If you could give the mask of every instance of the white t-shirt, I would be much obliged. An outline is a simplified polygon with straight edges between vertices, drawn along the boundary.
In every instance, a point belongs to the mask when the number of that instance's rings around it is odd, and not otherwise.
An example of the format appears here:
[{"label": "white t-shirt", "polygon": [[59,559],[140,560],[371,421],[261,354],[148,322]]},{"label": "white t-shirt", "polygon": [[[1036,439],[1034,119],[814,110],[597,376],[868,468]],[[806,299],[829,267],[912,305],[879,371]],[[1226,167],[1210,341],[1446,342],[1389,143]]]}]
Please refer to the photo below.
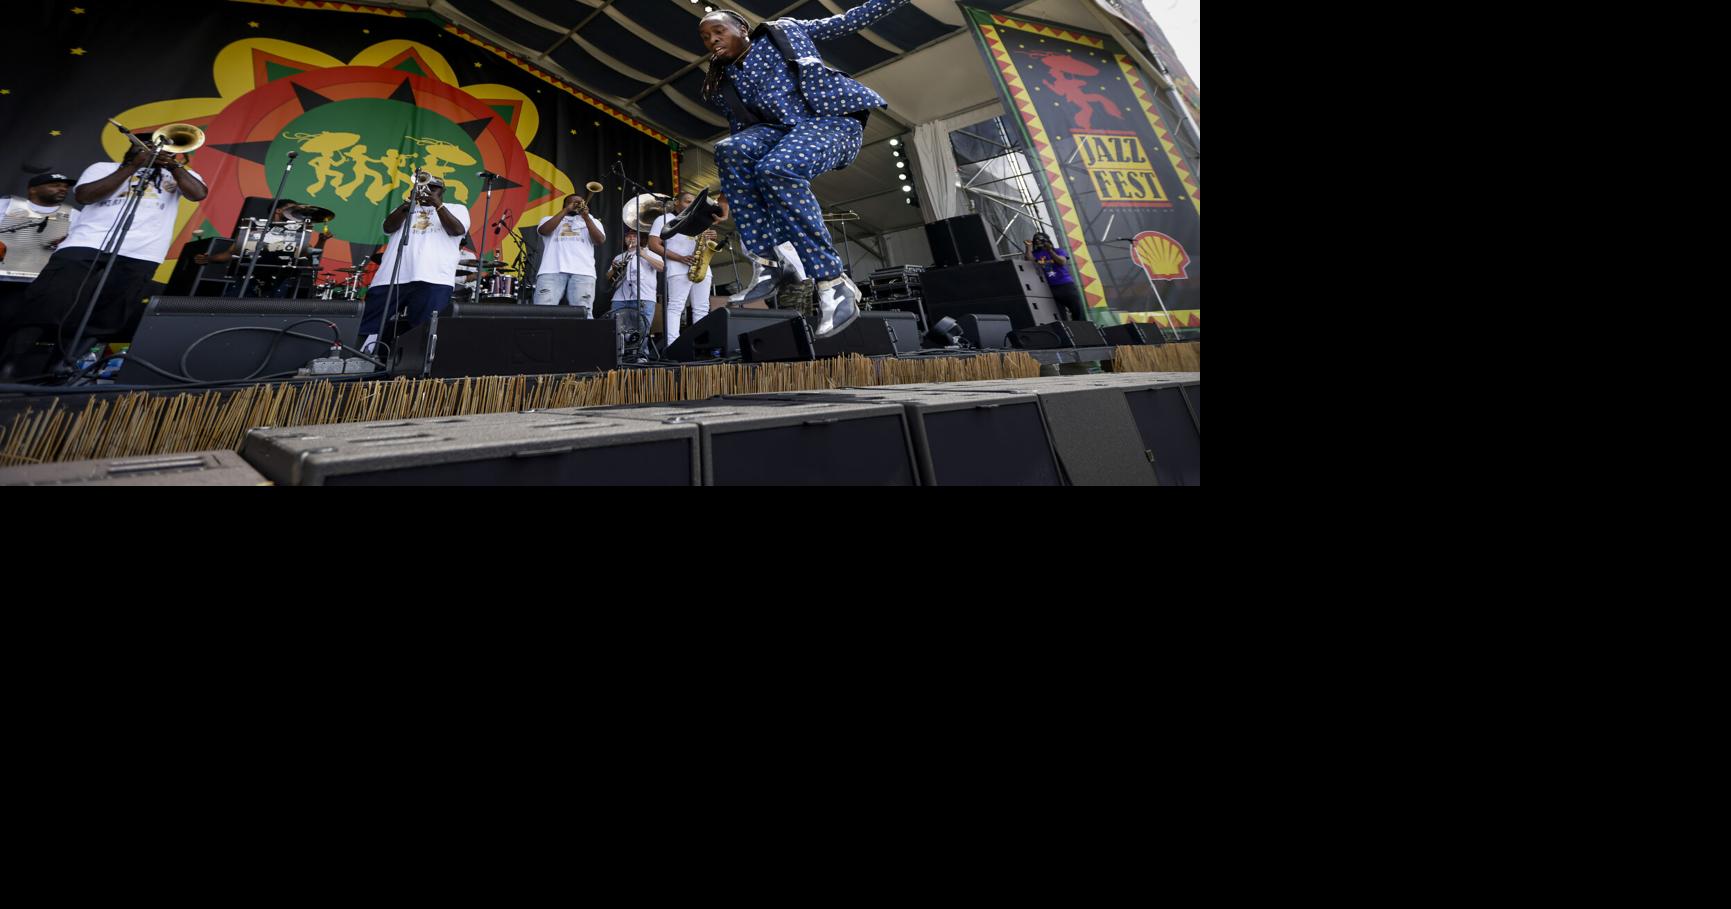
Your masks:
[{"label": "white t-shirt", "polygon": [[[694,255],[697,245],[697,237],[680,235],[662,240],[664,248],[673,253],[686,256]],[[649,234],[659,236],[666,227],[668,219],[668,215],[662,215],[656,219]]]},{"label": "white t-shirt", "polygon": [[[455,287],[458,261],[463,258],[460,248],[464,234],[453,236],[447,233],[434,206],[422,205],[414,208],[407,216],[405,222],[390,239],[386,248],[378,254],[380,264],[370,286],[383,286],[393,283],[421,282]],[[442,207],[467,230],[471,222],[470,212],[461,205],[447,203]],[[406,231],[408,238],[401,252],[401,280],[396,280],[397,248]]]},{"label": "white t-shirt", "polygon": [[0,197],[0,243],[9,246],[4,263],[0,265],[0,271],[19,273],[40,273],[45,267],[57,244],[69,233],[71,215],[77,212],[69,205],[43,206],[30,201],[28,197]]},{"label": "white t-shirt", "polygon": [[[544,248],[538,274],[562,273],[596,277],[596,249],[589,234],[588,225],[583,216],[578,215],[563,218],[563,223],[549,236],[542,236]],[[554,216],[548,216],[541,219],[537,226],[545,225]],[[596,218],[596,224],[605,241],[604,228],[600,228],[600,220]]]},{"label": "white t-shirt", "polygon": [[[120,256],[162,263],[171,243],[179,203],[183,196],[173,176],[164,168],[153,185],[146,188],[129,231],[119,251]],[[84,206],[60,249],[80,247],[100,249],[106,235],[117,219],[129,193],[142,177],[141,169],[108,197]],[[102,162],[87,167],[78,180],[79,186],[98,181],[118,171],[121,165],[114,162]],[[188,173],[202,181],[202,176],[188,168]]]},{"label": "white t-shirt", "polygon": [[[651,251],[644,249],[641,263],[627,266],[614,290],[612,300],[616,302],[631,299],[630,291],[637,290],[636,299],[640,301],[655,301],[657,294],[657,273],[664,265],[664,260]],[[613,263],[629,257],[632,253],[628,252],[616,256]]]}]

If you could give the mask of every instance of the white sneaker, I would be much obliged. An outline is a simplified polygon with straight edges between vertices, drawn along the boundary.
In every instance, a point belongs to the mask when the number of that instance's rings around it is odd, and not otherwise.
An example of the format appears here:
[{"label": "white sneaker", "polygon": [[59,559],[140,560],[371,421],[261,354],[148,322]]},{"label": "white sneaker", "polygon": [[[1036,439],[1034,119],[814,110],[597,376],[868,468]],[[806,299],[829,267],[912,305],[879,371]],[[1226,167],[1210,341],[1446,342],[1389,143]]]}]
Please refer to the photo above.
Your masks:
[{"label": "white sneaker", "polygon": [[744,291],[729,298],[729,304],[738,304],[758,301],[772,296],[780,285],[789,277],[786,270],[779,262],[759,258],[752,255],[751,260],[754,264],[754,282]]},{"label": "white sneaker", "polygon": [[820,315],[816,338],[828,338],[844,330],[856,320],[860,312],[859,305],[861,295],[857,286],[845,275],[832,279],[818,282],[816,296]]}]

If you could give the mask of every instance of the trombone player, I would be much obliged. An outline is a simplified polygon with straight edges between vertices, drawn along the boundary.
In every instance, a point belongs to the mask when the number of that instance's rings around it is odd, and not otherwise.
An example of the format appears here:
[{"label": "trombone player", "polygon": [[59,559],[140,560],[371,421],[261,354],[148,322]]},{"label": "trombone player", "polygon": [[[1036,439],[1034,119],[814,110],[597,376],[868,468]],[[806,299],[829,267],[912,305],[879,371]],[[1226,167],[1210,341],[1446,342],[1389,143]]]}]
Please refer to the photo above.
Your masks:
[{"label": "trombone player", "polygon": [[22,306],[6,320],[0,350],[0,373],[10,367],[14,378],[45,372],[54,365],[59,345],[72,345],[67,354],[77,353],[79,339],[60,336],[76,329],[85,302],[79,300],[81,286],[87,296],[97,286],[97,274],[85,281],[111,229],[115,229],[128,195],[137,190],[141,195],[130,229],[123,238],[109,278],[84,333],[89,339],[120,340],[127,338],[143,310],[141,298],[153,274],[167,257],[180,200],[201,201],[209,193],[199,174],[179,162],[175,155],[203,145],[202,130],[178,123],[156,131],[171,142],[158,151],[135,140],[119,163],[99,161],[83,170],[72,195],[83,208],[66,237],[27,292]]}]

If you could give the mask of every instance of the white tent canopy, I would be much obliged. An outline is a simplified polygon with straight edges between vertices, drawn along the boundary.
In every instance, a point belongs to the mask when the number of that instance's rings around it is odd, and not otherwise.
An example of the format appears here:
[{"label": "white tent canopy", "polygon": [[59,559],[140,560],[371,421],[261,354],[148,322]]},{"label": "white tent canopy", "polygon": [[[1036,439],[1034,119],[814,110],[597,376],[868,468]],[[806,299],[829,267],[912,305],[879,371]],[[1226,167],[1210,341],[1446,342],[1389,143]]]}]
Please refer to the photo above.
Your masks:
[{"label": "white tent canopy", "polygon": [[[697,27],[709,0],[368,0],[408,9],[425,9],[460,26],[676,138],[686,150],[680,181],[694,187],[718,185],[711,148],[726,133],[726,122],[697,99],[706,55],[698,40]],[[915,125],[940,121],[943,128],[964,126],[1002,114],[994,82],[953,0],[915,0],[906,7],[853,36],[819,45],[827,61],[878,91],[890,104],[889,112],[873,114],[856,164],[814,180],[814,191],[825,208],[857,211],[859,220],[848,225],[850,239],[871,238],[919,227],[930,216],[949,212],[954,200],[933,207],[926,200],[933,187],[954,186],[955,166],[935,133],[912,157],[917,193],[931,212],[907,204],[901,187],[908,172],[898,168],[888,140],[897,138],[902,149],[913,148]],[[1091,0],[974,0],[973,6],[1010,10],[1098,31],[1103,21]],[[864,0],[734,0],[719,5],[742,13],[752,23],[781,17],[814,18],[837,14]],[[877,243],[871,257],[890,252]]]}]

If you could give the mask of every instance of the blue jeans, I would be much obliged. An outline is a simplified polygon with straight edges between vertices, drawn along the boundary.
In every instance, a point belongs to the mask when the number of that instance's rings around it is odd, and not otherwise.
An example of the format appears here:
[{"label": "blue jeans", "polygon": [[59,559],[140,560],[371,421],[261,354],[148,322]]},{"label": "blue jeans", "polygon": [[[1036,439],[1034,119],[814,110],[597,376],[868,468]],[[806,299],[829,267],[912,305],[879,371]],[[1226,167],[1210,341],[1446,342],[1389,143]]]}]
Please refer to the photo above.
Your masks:
[{"label": "blue jeans", "polygon": [[[425,282],[409,282],[397,285],[395,303],[399,309],[407,309],[407,315],[400,328],[404,333],[428,320],[433,312],[444,313],[449,307],[454,288],[450,285],[433,284]],[[384,314],[385,300],[392,286],[374,284],[368,289],[359,331],[363,342],[370,334],[379,333]]]},{"label": "blue jeans", "polygon": [[567,305],[582,307],[592,318],[594,307],[594,292],[596,277],[559,272],[538,274],[535,280],[534,303],[538,305],[559,305],[562,296]]},{"label": "blue jeans", "polygon": [[614,300],[611,307],[611,314],[617,325],[617,330],[621,333],[637,331],[643,346],[647,346],[650,331],[656,307],[656,301],[652,300],[633,301],[627,300]]}]

